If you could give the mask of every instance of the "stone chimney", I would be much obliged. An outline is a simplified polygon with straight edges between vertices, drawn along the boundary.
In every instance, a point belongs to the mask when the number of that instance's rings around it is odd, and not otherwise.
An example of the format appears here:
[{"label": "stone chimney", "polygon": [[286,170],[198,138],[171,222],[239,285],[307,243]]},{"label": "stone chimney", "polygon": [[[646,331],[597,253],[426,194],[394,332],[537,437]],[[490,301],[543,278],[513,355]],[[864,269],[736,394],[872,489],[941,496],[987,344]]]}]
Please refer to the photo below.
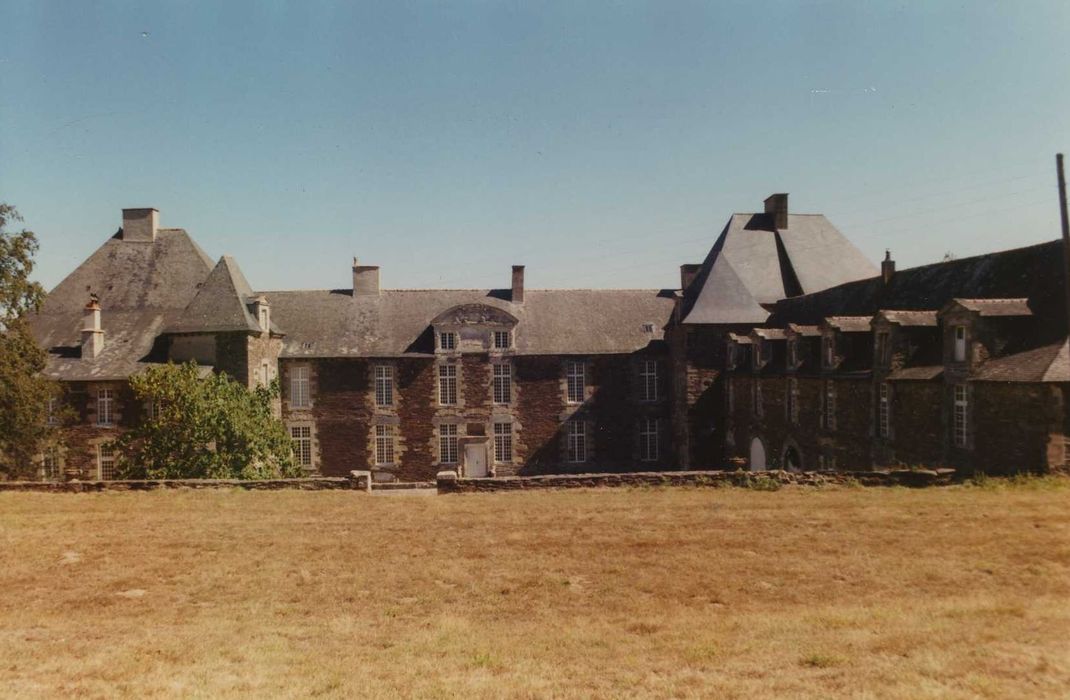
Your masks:
[{"label": "stone chimney", "polygon": [[511,301],[515,304],[522,304],[524,301],[524,278],[525,266],[521,265],[512,265],[511,295]]},{"label": "stone chimney", "polygon": [[774,218],[774,227],[779,230],[788,228],[788,193],[779,193],[771,195],[764,200],[765,214],[772,214]]},{"label": "stone chimney", "polygon": [[360,265],[357,258],[354,256],[352,269],[353,279],[353,297],[376,296],[380,295],[380,270],[379,266]]},{"label": "stone chimney", "polygon": [[701,264],[684,264],[680,266],[680,279],[681,291],[686,291],[694,280],[701,268]]},{"label": "stone chimney", "polygon": [[158,222],[159,211],[154,208],[135,208],[133,209],[123,209],[122,240],[138,242],[154,242],[159,227]]},{"label": "stone chimney", "polygon": [[84,310],[84,321],[82,331],[82,338],[81,355],[83,359],[89,359],[96,358],[104,348],[104,333],[101,326],[101,308],[96,294],[91,294],[90,299]]},{"label": "stone chimney", "polygon": [[896,267],[895,262],[890,255],[890,250],[886,250],[886,255],[881,264],[881,274],[884,284],[886,285],[890,283],[895,273]]}]

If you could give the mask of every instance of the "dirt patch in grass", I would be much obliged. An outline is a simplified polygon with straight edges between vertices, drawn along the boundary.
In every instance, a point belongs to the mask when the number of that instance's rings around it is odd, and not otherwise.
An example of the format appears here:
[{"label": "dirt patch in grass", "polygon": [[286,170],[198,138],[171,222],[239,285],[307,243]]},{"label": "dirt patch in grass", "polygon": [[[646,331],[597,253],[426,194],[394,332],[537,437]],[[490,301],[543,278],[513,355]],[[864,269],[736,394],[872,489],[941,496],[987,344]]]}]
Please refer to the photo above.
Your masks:
[{"label": "dirt patch in grass", "polygon": [[350,492],[178,492],[71,494],[0,493],[0,687],[12,695],[165,696],[288,695],[398,697],[723,697],[852,695],[882,697],[1058,697],[1070,686],[1070,490],[1055,482],[1047,486],[957,487],[935,490],[786,488],[774,493],[727,489],[659,489],[480,494],[420,499],[381,499]]}]

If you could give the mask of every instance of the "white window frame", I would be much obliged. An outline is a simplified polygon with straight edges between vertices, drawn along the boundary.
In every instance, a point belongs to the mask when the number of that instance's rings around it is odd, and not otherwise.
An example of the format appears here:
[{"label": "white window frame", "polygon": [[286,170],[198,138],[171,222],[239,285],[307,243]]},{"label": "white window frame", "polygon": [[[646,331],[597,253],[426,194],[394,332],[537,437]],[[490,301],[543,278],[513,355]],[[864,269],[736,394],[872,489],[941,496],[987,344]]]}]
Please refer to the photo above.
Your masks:
[{"label": "white window frame", "polygon": [[46,409],[46,424],[50,426],[54,426],[58,424],[57,408],[58,406],[58,399],[54,398],[50,398],[47,402]]},{"label": "white window frame", "polygon": [[640,400],[644,402],[655,402],[659,399],[658,392],[658,364],[657,360],[649,359],[643,359],[640,369]]},{"label": "white window frame", "polygon": [[789,368],[795,369],[798,365],[798,340],[794,337],[787,340],[787,351]]},{"label": "white window frame", "polygon": [[788,377],[786,397],[788,419],[790,424],[797,425],[799,421],[799,414],[798,397],[799,393],[798,386],[798,380],[794,377]]},{"label": "white window frame", "polygon": [[452,351],[456,350],[457,344],[457,333],[454,331],[443,331],[438,333],[438,349],[444,351]]},{"label": "white window frame", "polygon": [[113,445],[109,443],[98,443],[96,451],[97,455],[97,476],[99,481],[114,480],[116,476],[115,468],[116,468],[115,450]]},{"label": "white window frame", "polygon": [[97,426],[112,426],[114,423],[114,389],[103,387],[97,390]]},{"label": "white window frame", "polygon": [[513,426],[512,422],[504,421],[497,421],[493,423],[492,431],[494,442],[494,459],[496,463],[503,464],[512,463],[514,458],[513,453]]},{"label": "white window frame", "polygon": [[836,429],[836,388],[833,380],[825,380],[822,395],[823,399],[822,406],[822,422],[825,428],[831,431]]},{"label": "white window frame", "polygon": [[586,399],[587,377],[587,362],[576,360],[569,360],[566,364],[566,400],[568,404],[578,404],[583,403]]},{"label": "white window frame", "polygon": [[458,424],[453,423],[444,423],[439,425],[439,462],[442,464],[458,464],[459,458]]},{"label": "white window frame", "polygon": [[587,426],[585,421],[581,419],[572,419],[567,422],[567,461],[574,464],[587,462],[588,455],[587,434]]},{"label": "white window frame", "polygon": [[290,372],[290,404],[291,408],[311,408],[310,376],[310,365],[302,364],[292,366]]},{"label": "white window frame", "polygon": [[878,433],[881,438],[888,438],[890,434],[890,422],[891,418],[890,409],[890,400],[891,390],[888,382],[880,382],[878,390]]},{"label": "white window frame", "polygon": [[376,466],[391,466],[395,464],[396,455],[395,444],[395,437],[396,433],[394,425],[386,424],[374,425],[375,441],[375,453],[374,457]]},{"label": "white window frame", "polygon": [[512,367],[510,363],[506,362],[495,362],[492,366],[492,395],[493,403],[497,405],[509,405],[512,401]]},{"label": "white window frame", "polygon": [[835,365],[835,341],[834,337],[830,335],[823,336],[823,355],[825,367],[831,370]]},{"label": "white window frame", "polygon": [[458,373],[456,364],[440,364],[438,367],[438,402],[440,406],[456,406],[458,402]]},{"label": "white window frame", "polygon": [[659,458],[659,420],[656,418],[643,418],[640,422],[639,438],[640,450],[640,460],[644,462],[656,462]]},{"label": "white window frame", "polygon": [[295,462],[304,469],[311,469],[313,465],[312,434],[312,429],[310,425],[292,425],[289,430],[291,440],[293,444],[292,448]]},{"label": "white window frame", "polygon": [[260,305],[259,308],[259,325],[262,331],[269,331],[269,312],[267,307]]},{"label": "white window frame", "polygon": [[968,393],[966,384],[958,384],[953,386],[953,437],[955,446],[961,448],[966,448],[968,445]]},{"label": "white window frame", "polygon": [[394,369],[392,365],[384,364],[376,364],[374,367],[374,393],[375,403],[377,407],[390,407],[394,406]]},{"label": "white window frame", "polygon": [[755,417],[760,418],[764,417],[764,400],[761,383],[759,379],[755,376],[752,392],[753,410]]},{"label": "white window frame", "polygon": [[953,362],[965,362],[967,358],[967,330],[965,325],[960,324],[952,327],[953,343]]},{"label": "white window frame", "polygon": [[512,335],[511,331],[506,330],[504,331],[493,331],[492,336],[492,348],[499,350],[506,350],[512,348]]}]

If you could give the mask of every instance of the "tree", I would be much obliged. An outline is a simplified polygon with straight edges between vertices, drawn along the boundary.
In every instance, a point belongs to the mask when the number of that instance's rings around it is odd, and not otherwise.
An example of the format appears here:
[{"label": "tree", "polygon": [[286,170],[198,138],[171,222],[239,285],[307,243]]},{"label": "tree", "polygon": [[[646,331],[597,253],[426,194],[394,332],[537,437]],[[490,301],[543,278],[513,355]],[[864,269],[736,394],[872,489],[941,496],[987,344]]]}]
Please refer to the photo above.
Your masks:
[{"label": "tree", "polygon": [[7,227],[10,222],[22,220],[15,207],[0,202],[0,470],[11,476],[28,476],[34,456],[39,453],[43,444],[53,436],[54,428],[48,425],[46,415],[49,400],[57,397],[60,390],[58,384],[42,376],[48,356],[34,339],[28,326],[27,315],[37,310],[45,294],[41,286],[29,278],[34,268],[33,258],[39,248],[36,236],[30,231],[8,232]]},{"label": "tree", "polygon": [[151,408],[139,425],[116,440],[119,472],[122,478],[223,478],[256,479],[298,476],[302,473],[293,460],[292,441],[281,421],[275,418],[272,407],[279,394],[278,382],[251,390],[222,374],[205,373],[193,362],[181,365],[167,363],[130,377],[130,384],[137,398]]}]

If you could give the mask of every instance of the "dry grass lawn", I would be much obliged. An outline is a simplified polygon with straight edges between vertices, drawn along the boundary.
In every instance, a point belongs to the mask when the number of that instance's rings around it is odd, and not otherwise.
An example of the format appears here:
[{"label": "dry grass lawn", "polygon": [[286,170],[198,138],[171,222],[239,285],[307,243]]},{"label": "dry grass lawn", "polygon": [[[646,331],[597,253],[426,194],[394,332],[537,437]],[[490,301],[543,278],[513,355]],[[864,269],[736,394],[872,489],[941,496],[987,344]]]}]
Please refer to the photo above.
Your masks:
[{"label": "dry grass lawn", "polygon": [[421,497],[331,493],[222,491],[89,494],[0,494],[0,694],[7,696],[132,696],[707,697],[1067,697],[1070,685],[1070,487],[1043,480],[1029,485],[932,489],[787,489],[772,493],[733,489],[611,490]]}]

